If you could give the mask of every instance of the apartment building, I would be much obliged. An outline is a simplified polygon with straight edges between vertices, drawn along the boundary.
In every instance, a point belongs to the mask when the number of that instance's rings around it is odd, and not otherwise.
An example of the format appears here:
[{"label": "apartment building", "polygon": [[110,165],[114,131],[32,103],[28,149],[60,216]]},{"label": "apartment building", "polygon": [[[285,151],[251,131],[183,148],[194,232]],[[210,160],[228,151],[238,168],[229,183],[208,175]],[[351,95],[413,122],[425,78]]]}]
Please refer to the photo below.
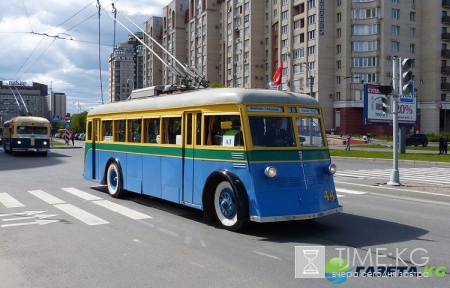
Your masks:
[{"label": "apartment building", "polygon": [[[163,8],[163,17],[152,17],[144,25],[146,31],[162,42],[163,47],[184,64],[194,67],[213,83],[219,83],[231,87],[262,88],[275,88],[270,83],[275,71],[283,61],[282,83],[277,89],[308,94],[317,99],[323,108],[326,130],[346,134],[392,134],[392,126],[364,126],[364,89],[366,84],[379,85],[390,85],[393,80],[393,58],[398,57],[411,59],[417,106],[416,126],[408,127],[408,132],[419,130],[426,133],[437,133],[450,130],[450,80],[446,80],[450,74],[450,46],[446,47],[450,40],[450,14],[450,1],[385,0],[185,0],[174,0]],[[173,84],[176,80],[170,70],[155,59],[158,54],[164,62],[173,65],[176,61],[154,46],[154,53],[144,52],[144,87],[158,84]]]},{"label": "apartment building", "polygon": [[[144,63],[144,49],[139,41],[134,36],[130,34],[127,42],[116,44],[113,49],[113,53],[110,54],[109,61],[109,101],[113,102],[126,100],[130,95],[132,90],[144,87],[143,77],[144,73],[143,67]],[[136,32],[135,35],[141,40],[143,40],[143,32]]]},{"label": "apartment building", "polygon": [[48,118],[50,117],[46,99],[48,91],[48,86],[46,85],[30,81],[12,80],[2,80],[0,83],[0,123],[2,123],[10,118],[24,114],[30,114],[35,116]]}]

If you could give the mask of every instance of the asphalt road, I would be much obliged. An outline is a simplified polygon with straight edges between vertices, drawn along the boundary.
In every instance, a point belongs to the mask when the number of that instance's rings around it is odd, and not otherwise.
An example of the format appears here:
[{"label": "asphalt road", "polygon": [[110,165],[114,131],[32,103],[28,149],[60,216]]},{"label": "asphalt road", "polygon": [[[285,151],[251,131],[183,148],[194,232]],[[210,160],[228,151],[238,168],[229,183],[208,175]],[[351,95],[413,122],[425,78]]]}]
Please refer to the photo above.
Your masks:
[{"label": "asphalt road", "polygon": [[[388,267],[425,265],[425,257],[429,259],[426,265],[449,267],[443,277],[422,278],[410,277],[369,278],[363,277],[352,277],[345,282],[345,287],[446,287],[450,276],[450,232],[448,228],[449,205],[442,202],[369,193],[358,189],[337,191],[345,212],[318,219],[311,223],[287,223],[253,224],[245,233],[234,233],[202,223],[202,215],[199,211],[139,195],[132,195],[122,200],[110,198],[102,187],[93,189],[95,184],[82,179],[83,149],[55,149],[46,157],[24,156],[15,157],[0,153],[0,222],[0,287],[303,287],[329,287],[333,285],[326,279],[295,279],[296,260],[295,246],[326,246],[325,260],[337,257],[341,248],[344,257],[354,269],[358,266],[370,267],[369,258]],[[358,264],[358,256],[366,261]]]}]

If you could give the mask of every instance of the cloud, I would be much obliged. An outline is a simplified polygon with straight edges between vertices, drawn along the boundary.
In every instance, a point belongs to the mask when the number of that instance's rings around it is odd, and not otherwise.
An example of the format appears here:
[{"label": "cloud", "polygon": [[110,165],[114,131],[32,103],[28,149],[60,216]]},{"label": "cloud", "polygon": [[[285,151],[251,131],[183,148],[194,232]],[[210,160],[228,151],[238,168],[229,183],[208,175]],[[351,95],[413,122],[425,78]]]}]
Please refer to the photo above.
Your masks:
[{"label": "cloud", "polygon": [[[67,93],[67,110],[71,113],[77,112],[79,107],[71,102],[86,103],[86,109],[99,102],[108,100],[108,60],[114,44],[126,42],[128,38],[128,32],[118,24],[114,27],[114,20],[107,14],[112,15],[111,2],[100,1],[103,9],[100,14],[100,23],[98,15],[97,1],[82,0],[0,0],[0,34],[2,45],[0,52],[0,79],[11,80],[28,80],[48,85],[55,92]],[[154,16],[161,16],[163,12],[163,7],[172,0],[159,1],[139,0],[119,0],[114,2],[118,12],[117,19],[133,32],[138,30],[135,26],[122,17],[120,13],[125,15],[141,27],[145,21]]]}]

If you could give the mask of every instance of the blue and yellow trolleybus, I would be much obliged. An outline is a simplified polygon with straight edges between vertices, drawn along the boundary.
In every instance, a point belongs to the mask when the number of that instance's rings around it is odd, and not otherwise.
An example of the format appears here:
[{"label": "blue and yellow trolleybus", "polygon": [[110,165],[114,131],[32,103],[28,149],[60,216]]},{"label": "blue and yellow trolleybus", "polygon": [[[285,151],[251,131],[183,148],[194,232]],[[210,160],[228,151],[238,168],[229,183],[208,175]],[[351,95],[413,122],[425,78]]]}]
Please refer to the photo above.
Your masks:
[{"label": "blue and yellow trolleybus", "polygon": [[332,164],[324,130],[321,108],[315,99],[306,95],[274,90],[230,88],[204,89],[178,94],[158,95],[157,87],[132,91],[135,96],[148,94],[152,96],[116,103],[106,104],[93,109],[87,114],[84,178],[105,184],[113,197],[121,197],[125,191],[144,194],[203,210],[206,220],[217,219],[222,226],[234,232],[242,228],[250,221],[267,222],[312,219],[341,211],[337,196],[333,178],[337,166]]},{"label": "blue and yellow trolleybus", "polygon": [[3,123],[3,146],[5,153],[10,153],[14,155],[18,152],[34,152],[45,156],[50,150],[50,135],[51,131],[50,126],[50,122],[46,119],[41,117],[25,116],[17,116]]}]

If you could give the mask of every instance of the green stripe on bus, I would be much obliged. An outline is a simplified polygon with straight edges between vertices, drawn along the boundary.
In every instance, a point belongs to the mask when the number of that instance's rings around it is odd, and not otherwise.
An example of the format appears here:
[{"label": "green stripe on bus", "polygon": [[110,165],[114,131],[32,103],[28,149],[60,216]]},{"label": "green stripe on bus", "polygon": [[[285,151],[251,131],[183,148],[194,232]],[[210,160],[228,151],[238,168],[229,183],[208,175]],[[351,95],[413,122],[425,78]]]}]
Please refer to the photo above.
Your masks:
[{"label": "green stripe on bus", "polygon": [[[298,152],[301,152],[304,161],[313,161],[330,159],[329,150],[325,149],[321,150],[289,150],[285,151],[275,150],[255,150],[251,151],[235,150],[203,149],[185,149],[185,157],[191,158],[195,155],[195,159],[226,161],[244,161],[255,162],[294,161],[299,161],[300,157]],[[132,154],[153,155],[182,158],[183,149],[180,147],[170,147],[147,145],[149,146],[137,145],[133,145],[110,143],[96,143],[96,149],[104,151],[128,153]],[[88,142],[86,144],[86,151],[92,148],[92,143]]]}]

